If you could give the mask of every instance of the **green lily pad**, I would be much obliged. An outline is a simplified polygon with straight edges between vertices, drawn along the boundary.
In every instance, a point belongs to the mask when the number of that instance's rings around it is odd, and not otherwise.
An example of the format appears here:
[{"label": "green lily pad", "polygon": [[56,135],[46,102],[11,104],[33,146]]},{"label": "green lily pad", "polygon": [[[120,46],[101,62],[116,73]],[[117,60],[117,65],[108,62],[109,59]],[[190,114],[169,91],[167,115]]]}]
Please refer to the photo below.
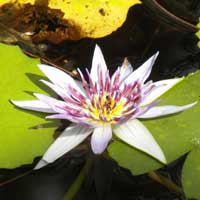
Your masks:
[{"label": "green lily pad", "polygon": [[[38,81],[41,77],[41,73],[37,67],[39,59],[30,58],[22,53],[18,47],[11,46],[0,44],[0,57],[1,55],[0,64],[0,91],[1,95],[0,102],[0,111],[1,115],[0,126],[0,168],[12,168],[20,166],[24,164],[32,163],[34,157],[38,156],[43,154],[53,140],[52,136],[57,122],[47,122],[44,118],[45,115],[34,112],[29,112],[18,109],[9,102],[10,99],[19,100],[25,100],[34,99],[30,93],[31,92],[40,92],[44,93],[44,91],[32,82],[38,83]],[[38,125],[42,126],[43,123],[45,128],[32,128]]]},{"label": "green lily pad", "polygon": [[199,190],[200,182],[200,149],[195,149],[191,151],[187,157],[187,158],[184,164],[182,174],[182,182],[185,194],[187,198],[196,199],[200,199],[200,194]]},{"label": "green lily pad", "polygon": [[[175,160],[184,154],[192,149],[194,145],[199,142],[200,138],[200,124],[199,120],[200,116],[200,103],[192,108],[177,114],[172,115],[165,117],[155,119],[147,120],[143,120],[142,123],[150,130],[152,134],[160,145],[164,152],[166,156],[168,163]],[[108,147],[109,155],[118,162],[122,166],[130,169],[132,173],[136,175],[141,174],[157,169],[163,165],[151,157],[139,151],[120,141],[116,140]],[[199,100],[200,90],[200,73],[199,71],[194,74],[190,75],[162,96],[163,102],[159,105],[182,105],[191,103],[195,101]]]}]

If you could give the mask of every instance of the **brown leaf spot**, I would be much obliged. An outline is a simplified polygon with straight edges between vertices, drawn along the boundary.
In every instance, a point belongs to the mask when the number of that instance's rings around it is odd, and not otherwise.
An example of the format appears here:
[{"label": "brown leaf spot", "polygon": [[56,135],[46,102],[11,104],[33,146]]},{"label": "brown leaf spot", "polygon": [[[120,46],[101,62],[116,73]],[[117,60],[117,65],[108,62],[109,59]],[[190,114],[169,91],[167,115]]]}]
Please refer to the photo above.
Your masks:
[{"label": "brown leaf spot", "polygon": [[100,10],[99,8],[99,13],[103,16],[107,15],[106,14],[106,12],[102,7]]}]

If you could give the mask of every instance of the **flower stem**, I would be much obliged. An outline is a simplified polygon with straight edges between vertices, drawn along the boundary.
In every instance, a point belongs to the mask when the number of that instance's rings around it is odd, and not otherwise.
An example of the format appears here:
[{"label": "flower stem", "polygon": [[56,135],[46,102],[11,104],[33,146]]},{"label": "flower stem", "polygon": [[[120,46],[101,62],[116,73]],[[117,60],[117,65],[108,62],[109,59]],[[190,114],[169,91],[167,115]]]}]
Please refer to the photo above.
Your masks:
[{"label": "flower stem", "polygon": [[1,182],[0,183],[0,187],[2,187],[12,182],[13,182],[18,179],[23,177],[31,173],[33,170],[28,170],[30,171],[27,171],[12,178],[8,180]]},{"label": "flower stem", "polygon": [[164,186],[170,190],[171,190],[179,194],[183,194],[183,193],[182,189],[171,180],[163,176],[157,172],[153,171],[151,172],[150,173],[149,171],[148,176],[157,182]]},{"label": "flower stem", "polygon": [[92,159],[89,158],[84,165],[75,181],[72,184],[70,188],[65,195],[63,200],[72,200],[73,198],[80,188],[87,174],[88,170],[90,167],[92,163]]}]

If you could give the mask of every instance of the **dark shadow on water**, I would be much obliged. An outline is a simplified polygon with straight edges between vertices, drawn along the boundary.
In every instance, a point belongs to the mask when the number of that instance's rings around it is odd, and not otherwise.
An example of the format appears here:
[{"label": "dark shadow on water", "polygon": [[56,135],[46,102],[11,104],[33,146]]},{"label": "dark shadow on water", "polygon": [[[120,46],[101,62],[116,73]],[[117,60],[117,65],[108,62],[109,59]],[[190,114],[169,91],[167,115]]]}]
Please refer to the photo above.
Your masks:
[{"label": "dark shadow on water", "polygon": [[[58,127],[58,120],[54,120],[46,119],[47,122],[41,123],[43,124],[39,124],[33,125],[34,126],[28,128],[28,129],[32,129],[47,128],[51,128],[56,127],[54,128]],[[49,113],[43,113],[35,111],[27,110],[20,108],[19,108],[14,105],[13,104],[13,108],[19,111],[19,112],[23,112],[27,113],[31,115],[33,115],[40,118],[45,119],[45,117],[48,115],[52,115]],[[10,102],[11,104],[13,103],[11,102]]]},{"label": "dark shadow on water", "polygon": [[36,129],[51,128],[57,128],[58,126],[57,122],[55,120],[50,122],[39,124],[38,124],[29,128],[30,129]]},{"label": "dark shadow on water", "polygon": [[31,91],[27,91],[25,90],[22,92],[24,92],[29,95],[33,97],[35,97],[34,94],[36,92]]}]

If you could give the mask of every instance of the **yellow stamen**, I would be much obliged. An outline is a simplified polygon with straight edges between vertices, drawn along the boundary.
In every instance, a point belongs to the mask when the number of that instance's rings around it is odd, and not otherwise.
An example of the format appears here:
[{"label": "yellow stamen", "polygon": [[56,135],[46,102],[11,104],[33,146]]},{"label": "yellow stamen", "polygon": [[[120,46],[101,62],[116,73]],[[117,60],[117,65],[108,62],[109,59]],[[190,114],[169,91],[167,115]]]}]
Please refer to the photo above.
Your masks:
[{"label": "yellow stamen", "polygon": [[[123,114],[124,108],[126,101],[126,99],[122,98],[119,102],[115,103],[115,99],[107,93],[106,92],[101,96],[103,97],[99,98],[99,95],[95,95],[93,100],[93,104],[91,104],[90,100],[86,101],[86,106],[85,104],[84,109],[87,113],[90,113],[91,117],[96,121],[100,121],[97,123],[104,123],[108,122],[110,123],[114,123],[113,119],[117,117],[119,117]],[[103,118],[103,122],[102,120]]]}]

